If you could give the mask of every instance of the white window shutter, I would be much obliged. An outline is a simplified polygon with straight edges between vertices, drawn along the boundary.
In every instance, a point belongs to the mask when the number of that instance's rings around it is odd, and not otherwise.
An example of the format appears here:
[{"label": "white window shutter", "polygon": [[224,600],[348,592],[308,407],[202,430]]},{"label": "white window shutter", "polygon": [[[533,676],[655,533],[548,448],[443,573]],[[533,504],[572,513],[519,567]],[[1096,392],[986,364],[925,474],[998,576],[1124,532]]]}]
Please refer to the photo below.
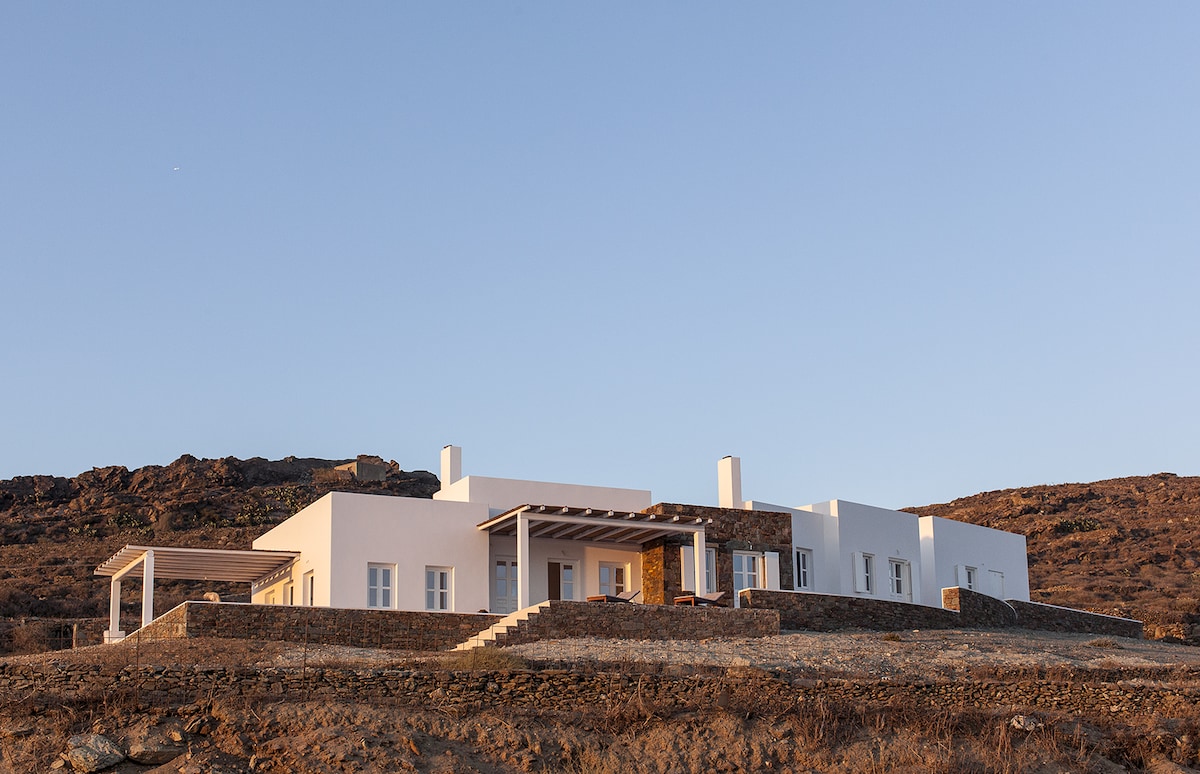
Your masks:
[{"label": "white window shutter", "polygon": [[852,555],[853,562],[854,591],[859,592],[864,592],[867,590],[865,584],[865,564],[862,552],[854,552]]},{"label": "white window shutter", "polygon": [[681,588],[686,591],[694,591],[695,579],[694,548],[691,546],[681,546]]},{"label": "white window shutter", "polygon": [[957,565],[955,568],[955,580],[956,586],[963,588],[967,588],[967,582],[966,565]]},{"label": "white window shutter", "polygon": [[763,578],[761,582],[762,587],[769,590],[780,590],[780,582],[779,557],[778,552],[764,552],[763,557]]}]

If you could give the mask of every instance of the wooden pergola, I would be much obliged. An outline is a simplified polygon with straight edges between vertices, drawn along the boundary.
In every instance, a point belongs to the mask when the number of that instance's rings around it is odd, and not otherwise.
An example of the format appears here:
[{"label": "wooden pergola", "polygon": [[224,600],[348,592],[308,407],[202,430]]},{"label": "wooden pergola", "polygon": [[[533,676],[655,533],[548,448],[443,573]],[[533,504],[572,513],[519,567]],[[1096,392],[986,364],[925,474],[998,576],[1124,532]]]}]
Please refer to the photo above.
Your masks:
[{"label": "wooden pergola", "polygon": [[712,519],[671,516],[665,517],[647,513],[545,505],[521,505],[476,526],[491,535],[516,536],[517,573],[517,608],[523,609],[529,606],[529,538],[565,539],[639,546],[654,539],[670,535],[691,534],[693,543],[695,589],[699,595],[707,592],[704,560],[705,554],[705,527]]},{"label": "wooden pergola", "polygon": [[255,550],[207,549],[127,545],[95,569],[95,575],[110,578],[110,627],[105,633],[105,642],[119,641],[126,636],[120,629],[121,582],[141,565],[143,585],[141,626],[147,626],[153,619],[153,594],[155,578],[239,582],[252,583],[288,565],[300,555],[296,552]]}]

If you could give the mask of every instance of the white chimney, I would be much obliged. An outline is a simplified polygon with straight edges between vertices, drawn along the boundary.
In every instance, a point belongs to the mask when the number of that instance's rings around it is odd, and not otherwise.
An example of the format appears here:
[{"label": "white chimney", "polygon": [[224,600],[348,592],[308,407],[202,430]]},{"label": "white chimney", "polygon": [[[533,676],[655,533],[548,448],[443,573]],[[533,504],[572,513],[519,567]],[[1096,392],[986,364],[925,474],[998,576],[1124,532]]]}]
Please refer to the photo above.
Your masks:
[{"label": "white chimney", "polygon": [[727,456],[718,461],[718,506],[726,508],[735,508],[740,509],[744,508],[741,489],[740,457]]},{"label": "white chimney", "polygon": [[461,453],[461,447],[446,445],[441,452],[441,485],[444,489],[462,478]]}]

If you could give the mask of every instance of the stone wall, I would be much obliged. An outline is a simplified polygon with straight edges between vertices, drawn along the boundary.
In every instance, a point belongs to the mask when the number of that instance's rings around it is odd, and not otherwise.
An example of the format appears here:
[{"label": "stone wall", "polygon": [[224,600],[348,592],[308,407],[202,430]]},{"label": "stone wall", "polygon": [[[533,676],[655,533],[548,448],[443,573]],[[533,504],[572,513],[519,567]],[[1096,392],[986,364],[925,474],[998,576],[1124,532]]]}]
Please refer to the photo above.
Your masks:
[{"label": "stone wall", "polygon": [[1130,619],[1116,617],[1039,603],[1009,600],[1018,617],[1017,626],[1036,630],[1091,633],[1123,637],[1142,638],[1144,629],[1142,622]]},{"label": "stone wall", "polygon": [[776,635],[780,630],[780,617],[778,611],[766,610],[617,603],[594,603],[570,601],[551,601],[535,615],[504,636],[501,645],[511,645],[541,640],[581,637],[670,640],[693,640],[720,636],[758,637]]},{"label": "stone wall", "polygon": [[[780,588],[791,589],[793,585],[791,514],[693,505],[659,503],[643,512],[665,517],[677,516],[688,521],[700,518],[713,520],[705,528],[706,547],[716,549],[716,572],[717,588],[709,591],[725,591],[729,600],[734,594],[732,556],[734,551],[773,551],[779,554]],[[689,536],[662,538],[647,545],[642,554],[642,593],[646,603],[669,604],[683,591],[681,584],[680,547],[692,544]]]},{"label": "stone wall", "polygon": [[672,542],[668,545],[664,539],[658,539],[644,545],[641,552],[641,601],[646,604],[672,604],[674,596],[679,594],[679,581],[680,575],[678,542]]},{"label": "stone wall", "polygon": [[1019,627],[1047,631],[1102,634],[1140,639],[1142,635],[1142,622],[1065,608],[1014,600],[1002,601],[967,589],[953,587],[943,589],[943,609],[865,597],[755,589],[742,591],[742,606],[758,609],[778,609],[780,614],[780,626],[785,630],[831,631],[855,628],[886,631],[906,629]]},{"label": "stone wall", "polygon": [[957,612],[915,604],[889,601],[874,598],[798,592],[751,589],[742,592],[741,603],[744,608],[779,610],[781,628],[787,630],[832,631],[856,628],[885,631],[908,629],[958,628],[964,625]]},{"label": "stone wall", "polygon": [[1013,607],[1005,601],[960,587],[949,587],[942,590],[943,609],[958,611],[962,626],[977,628],[1004,628],[1018,625],[1018,617]]},{"label": "stone wall", "polygon": [[1189,645],[1200,645],[1200,612],[1177,612],[1164,615],[1155,615],[1144,622],[1144,630],[1147,638],[1177,640]]},{"label": "stone wall", "polygon": [[256,639],[327,644],[401,650],[435,651],[449,649],[490,626],[500,619],[500,615],[414,611],[367,610],[189,601],[181,604],[134,635],[149,638],[213,637],[237,639]]},{"label": "stone wall", "polygon": [[1013,711],[1029,708],[1114,717],[1191,714],[1200,698],[1200,687],[1193,682],[1174,684],[1153,679],[1137,679],[1128,671],[1122,679],[1082,672],[1053,679],[992,680],[961,678],[946,680],[813,679],[750,669],[730,669],[721,674],[693,674],[586,672],[561,669],[497,671],[472,670],[309,668],[252,668],[228,666],[126,666],[107,668],[100,665],[51,662],[20,663],[0,661],[0,701],[45,701],[50,697],[136,695],[145,700],[181,702],[210,701],[214,696],[295,697],[349,696],[364,699],[386,698],[401,704],[447,709],[504,707],[610,713],[626,707],[668,715],[674,712],[719,708],[734,712],[775,711],[813,701],[838,701],[861,705],[895,704],[922,707],[977,707]]}]

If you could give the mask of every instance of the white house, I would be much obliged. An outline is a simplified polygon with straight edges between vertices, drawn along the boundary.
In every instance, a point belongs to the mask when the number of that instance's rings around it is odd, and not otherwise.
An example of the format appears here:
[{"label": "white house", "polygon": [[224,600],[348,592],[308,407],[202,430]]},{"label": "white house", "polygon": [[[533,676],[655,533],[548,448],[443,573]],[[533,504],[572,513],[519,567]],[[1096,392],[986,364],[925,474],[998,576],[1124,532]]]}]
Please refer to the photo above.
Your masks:
[{"label": "white house", "polygon": [[740,460],[728,456],[718,463],[719,506],[654,505],[649,491],[461,475],[461,450],[450,445],[442,450],[441,489],[432,500],[341,492],[329,493],[253,541],[252,552],[129,546],[101,565],[96,574],[111,577],[113,600],[108,640],[119,639],[120,582],[140,566],[143,579],[143,626],[153,618],[153,578],[162,577],[251,581],[253,603],[410,610],[511,612],[548,599],[576,599],[640,591],[639,602],[671,603],[678,594],[724,591],[736,606],[742,588],[760,588],[861,596],[939,606],[941,587],[959,585],[1001,598],[1029,600],[1024,537],[984,527],[836,500],[791,508],[741,498]]}]

